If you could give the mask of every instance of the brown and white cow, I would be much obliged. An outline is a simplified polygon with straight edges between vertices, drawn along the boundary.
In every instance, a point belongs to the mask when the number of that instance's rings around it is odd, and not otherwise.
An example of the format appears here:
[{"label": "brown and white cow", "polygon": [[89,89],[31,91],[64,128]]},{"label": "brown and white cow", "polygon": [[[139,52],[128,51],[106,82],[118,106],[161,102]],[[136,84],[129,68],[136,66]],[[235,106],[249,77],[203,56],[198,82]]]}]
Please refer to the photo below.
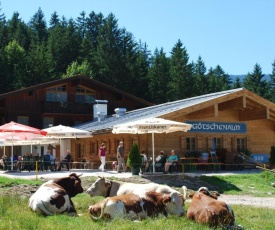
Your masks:
[{"label": "brown and white cow", "polygon": [[186,196],[186,191],[188,189],[184,186],[182,186],[183,192],[183,196],[181,193],[166,185],[162,185],[154,183],[140,184],[108,180],[103,177],[99,177],[91,186],[87,191],[87,192],[91,197],[98,196],[108,197],[112,197],[125,194],[135,194],[140,196],[144,196],[146,192],[150,192],[151,191],[155,192],[168,194],[175,193],[174,198],[174,202],[169,202],[165,207],[168,214],[182,216],[185,214],[183,208]]},{"label": "brown and white cow", "polygon": [[201,187],[198,191],[189,195],[190,198],[192,198],[190,205],[187,211],[187,218],[195,221],[202,224],[208,224],[212,227],[225,226],[223,227],[238,229],[242,229],[242,227],[235,224],[235,219],[234,214],[232,209],[229,205],[222,201],[217,200],[219,194],[216,193],[212,195],[206,187]]},{"label": "brown and white cow", "polygon": [[37,191],[30,197],[29,202],[29,206],[34,212],[45,215],[53,215],[59,213],[63,213],[67,212],[70,216],[76,216],[76,211],[73,203],[70,197],[73,197],[80,193],[83,193],[83,189],[81,185],[81,180],[79,177],[83,174],[79,175],[72,173],[67,177],[60,178],[51,180],[41,185]]},{"label": "brown and white cow", "polygon": [[160,213],[167,217],[167,213],[164,207],[171,202],[174,202],[175,197],[179,195],[174,192],[170,194],[159,193],[155,192],[146,192],[144,196],[140,196],[135,194],[126,194],[118,196],[110,197],[106,198],[98,203],[89,207],[89,213],[92,219],[96,220],[104,218],[107,219],[121,218],[125,218],[133,220],[138,219],[143,219],[147,217],[157,217]]}]

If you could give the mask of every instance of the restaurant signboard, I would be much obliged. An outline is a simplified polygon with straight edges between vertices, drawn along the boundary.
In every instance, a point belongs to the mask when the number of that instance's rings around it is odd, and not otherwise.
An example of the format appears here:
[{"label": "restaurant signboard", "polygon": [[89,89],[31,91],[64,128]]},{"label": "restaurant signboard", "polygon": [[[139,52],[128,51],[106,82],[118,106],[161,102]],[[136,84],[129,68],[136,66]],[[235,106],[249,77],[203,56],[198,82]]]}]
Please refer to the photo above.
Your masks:
[{"label": "restaurant signboard", "polygon": [[246,125],[245,123],[233,122],[222,122],[204,121],[184,121],[185,123],[192,124],[192,128],[187,132],[194,132],[213,133],[236,133],[240,134],[242,133],[246,133],[247,130]]}]

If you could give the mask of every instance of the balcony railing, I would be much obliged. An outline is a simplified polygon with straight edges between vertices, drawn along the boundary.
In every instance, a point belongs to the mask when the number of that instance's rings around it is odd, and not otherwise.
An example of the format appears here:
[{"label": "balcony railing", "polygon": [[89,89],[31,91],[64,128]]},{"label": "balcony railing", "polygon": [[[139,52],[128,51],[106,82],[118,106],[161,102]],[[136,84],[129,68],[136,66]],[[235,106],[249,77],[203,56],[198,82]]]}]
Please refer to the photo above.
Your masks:
[{"label": "balcony railing", "polygon": [[85,104],[69,102],[43,102],[42,105],[42,111],[45,113],[61,113],[80,114],[93,114],[93,105],[91,104]]}]

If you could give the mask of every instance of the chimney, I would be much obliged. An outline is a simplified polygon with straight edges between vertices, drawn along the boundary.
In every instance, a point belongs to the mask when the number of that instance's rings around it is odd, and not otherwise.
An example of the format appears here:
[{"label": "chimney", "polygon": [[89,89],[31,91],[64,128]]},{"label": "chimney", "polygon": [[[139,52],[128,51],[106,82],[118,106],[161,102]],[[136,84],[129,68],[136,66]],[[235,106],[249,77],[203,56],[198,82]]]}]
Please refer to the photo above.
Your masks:
[{"label": "chimney", "polygon": [[105,120],[104,119],[107,115],[107,105],[108,101],[106,100],[95,100],[95,104],[93,106],[93,114],[94,112],[93,116],[95,121],[98,118],[99,121]]},{"label": "chimney", "polygon": [[124,115],[125,115],[126,111],[127,111],[126,108],[117,108],[114,110],[116,114],[116,117],[120,117]]}]

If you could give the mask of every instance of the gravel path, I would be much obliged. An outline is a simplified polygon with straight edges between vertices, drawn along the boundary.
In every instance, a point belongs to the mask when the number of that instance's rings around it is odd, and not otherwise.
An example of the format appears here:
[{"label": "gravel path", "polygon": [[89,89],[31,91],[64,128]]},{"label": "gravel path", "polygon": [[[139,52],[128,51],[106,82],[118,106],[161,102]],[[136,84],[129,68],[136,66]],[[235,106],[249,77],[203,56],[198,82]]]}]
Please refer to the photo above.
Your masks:
[{"label": "gravel path", "polygon": [[254,197],[247,195],[226,195],[222,194],[221,196],[220,194],[219,200],[220,200],[224,201],[229,204],[234,204],[249,205],[257,207],[265,207],[273,209],[275,209],[275,198],[271,197]]}]

